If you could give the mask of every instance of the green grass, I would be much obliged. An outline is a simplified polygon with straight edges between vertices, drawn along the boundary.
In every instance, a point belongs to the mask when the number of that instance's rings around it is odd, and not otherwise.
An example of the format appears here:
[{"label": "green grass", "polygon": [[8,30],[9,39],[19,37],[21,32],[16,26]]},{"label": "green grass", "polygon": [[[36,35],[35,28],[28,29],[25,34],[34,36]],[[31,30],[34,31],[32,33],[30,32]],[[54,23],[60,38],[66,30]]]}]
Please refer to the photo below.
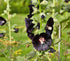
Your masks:
[{"label": "green grass", "polygon": [[[16,17],[11,18],[11,26],[14,26],[12,25],[17,24],[17,27],[25,26],[22,28],[20,28],[18,33],[16,33],[12,32],[12,35],[16,41],[22,42],[22,44],[18,47],[15,48],[18,49],[18,48],[23,50],[23,54],[21,55],[27,55],[25,54],[29,53],[32,49],[31,45],[28,49],[24,43],[26,43],[29,39],[26,32],[25,22],[25,18],[28,16],[25,14],[19,14],[15,16]],[[24,45],[23,46],[23,44],[24,44]]]}]

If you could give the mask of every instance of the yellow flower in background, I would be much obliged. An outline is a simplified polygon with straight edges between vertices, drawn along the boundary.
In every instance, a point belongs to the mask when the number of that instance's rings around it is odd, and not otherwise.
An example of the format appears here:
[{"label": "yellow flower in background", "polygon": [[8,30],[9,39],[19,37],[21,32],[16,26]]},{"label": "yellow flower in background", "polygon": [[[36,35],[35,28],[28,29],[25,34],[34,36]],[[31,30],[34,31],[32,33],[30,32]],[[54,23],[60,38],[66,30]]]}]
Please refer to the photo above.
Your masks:
[{"label": "yellow flower in background", "polygon": [[20,49],[14,52],[15,55],[21,55],[22,53],[21,54],[22,50]]}]

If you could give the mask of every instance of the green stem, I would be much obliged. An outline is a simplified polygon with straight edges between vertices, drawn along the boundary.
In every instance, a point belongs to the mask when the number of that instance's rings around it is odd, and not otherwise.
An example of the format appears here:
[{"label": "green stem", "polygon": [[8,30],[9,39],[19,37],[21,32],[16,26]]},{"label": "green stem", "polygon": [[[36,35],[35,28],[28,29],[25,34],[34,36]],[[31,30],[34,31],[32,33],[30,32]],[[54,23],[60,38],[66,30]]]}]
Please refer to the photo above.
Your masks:
[{"label": "green stem", "polygon": [[[58,52],[59,58],[58,56],[58,61],[60,61],[60,41],[58,44]],[[61,37],[61,25],[59,23],[59,40]]]},{"label": "green stem", "polygon": [[[55,14],[55,9],[53,8],[52,11],[52,16],[54,20]],[[55,6],[55,0],[53,0],[53,6],[54,8]],[[52,38],[53,40],[54,36],[52,33]],[[54,25],[55,27],[55,24]]]},{"label": "green stem", "polygon": [[[41,14],[41,9],[40,0],[38,0],[39,6],[39,11]],[[40,30],[42,27],[42,21],[40,17]]]},{"label": "green stem", "polygon": [[[7,8],[8,14],[7,12],[8,17],[8,21],[9,33],[9,40],[11,43],[11,28],[10,19],[9,8],[9,0],[7,2]],[[9,54],[9,61],[11,61],[11,47],[10,45]]]},{"label": "green stem", "polygon": [[41,9],[40,0],[38,0],[39,6],[39,10],[41,14]]}]

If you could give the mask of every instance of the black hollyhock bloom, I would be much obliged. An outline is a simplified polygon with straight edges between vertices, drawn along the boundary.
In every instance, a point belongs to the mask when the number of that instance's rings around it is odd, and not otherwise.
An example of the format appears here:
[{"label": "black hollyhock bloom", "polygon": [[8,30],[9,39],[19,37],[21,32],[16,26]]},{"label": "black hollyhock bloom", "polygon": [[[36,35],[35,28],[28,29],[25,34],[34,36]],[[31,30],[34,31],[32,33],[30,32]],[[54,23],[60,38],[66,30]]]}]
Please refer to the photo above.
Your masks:
[{"label": "black hollyhock bloom", "polygon": [[28,18],[30,18],[35,14],[30,14],[29,13]]},{"label": "black hollyhock bloom", "polygon": [[0,38],[4,37],[6,35],[4,33],[0,33]]},{"label": "black hollyhock bloom", "polygon": [[31,8],[35,6],[32,4],[30,5],[29,6],[30,14],[32,14],[33,10],[33,8]]},{"label": "black hollyhock bloom", "polygon": [[51,16],[47,22],[45,29],[47,34],[51,36],[53,30],[53,26],[54,22],[52,17]]},{"label": "black hollyhock bloom", "polygon": [[6,22],[6,20],[2,17],[0,17],[0,25],[3,26]]},{"label": "black hollyhock bloom", "polygon": [[64,1],[68,3],[69,1],[70,0],[66,0]]},{"label": "black hollyhock bloom", "polygon": [[14,32],[17,33],[19,32],[19,28],[14,28]]},{"label": "black hollyhock bloom", "polygon": [[37,24],[36,28],[40,29],[40,23],[37,23]]},{"label": "black hollyhock bloom", "polygon": [[44,51],[49,49],[51,44],[52,44],[52,40],[50,35],[49,37],[49,35],[45,33],[41,33],[40,35],[38,34],[34,36],[32,40],[33,46],[34,46],[36,50],[40,51]]}]

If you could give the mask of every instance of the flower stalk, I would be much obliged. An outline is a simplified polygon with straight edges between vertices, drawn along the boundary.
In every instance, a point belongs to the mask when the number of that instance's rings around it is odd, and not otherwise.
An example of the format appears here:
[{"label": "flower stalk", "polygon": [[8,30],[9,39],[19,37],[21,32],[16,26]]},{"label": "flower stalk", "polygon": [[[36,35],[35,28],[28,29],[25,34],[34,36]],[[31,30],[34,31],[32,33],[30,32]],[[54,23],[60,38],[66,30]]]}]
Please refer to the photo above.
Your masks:
[{"label": "flower stalk", "polygon": [[[9,0],[7,2],[7,9],[8,21],[9,33],[9,40],[11,44],[11,29],[10,18],[10,12],[9,14],[10,10],[9,6],[10,8],[9,1]],[[11,61],[11,45],[9,48],[9,61]]]},{"label": "flower stalk", "polygon": [[[41,9],[40,0],[38,0],[39,6],[39,11],[41,14]],[[42,21],[40,17],[40,30],[42,27]]]},{"label": "flower stalk", "polygon": [[[58,52],[59,58],[58,56],[58,61],[60,61],[60,41],[58,44]],[[59,40],[61,37],[61,25],[59,23]]]}]

